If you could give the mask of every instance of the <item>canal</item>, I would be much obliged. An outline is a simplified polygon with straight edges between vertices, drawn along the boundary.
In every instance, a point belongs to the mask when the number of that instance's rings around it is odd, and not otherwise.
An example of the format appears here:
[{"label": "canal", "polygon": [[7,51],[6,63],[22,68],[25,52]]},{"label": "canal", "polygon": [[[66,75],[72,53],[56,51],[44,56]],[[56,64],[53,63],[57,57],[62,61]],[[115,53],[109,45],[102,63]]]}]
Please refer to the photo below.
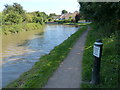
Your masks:
[{"label": "canal", "polygon": [[4,87],[9,83],[16,79],[24,72],[25,72],[31,68],[34,64],[34,63],[38,61],[41,56],[47,54],[56,46],[60,44],[79,29],[74,26],[64,25],[45,25],[42,29],[29,31],[25,32],[21,32],[17,34],[5,35],[2,36],[2,45],[1,43],[2,50],[0,52],[0,63],[2,63],[2,67],[1,65],[0,68],[2,71],[2,87]]}]

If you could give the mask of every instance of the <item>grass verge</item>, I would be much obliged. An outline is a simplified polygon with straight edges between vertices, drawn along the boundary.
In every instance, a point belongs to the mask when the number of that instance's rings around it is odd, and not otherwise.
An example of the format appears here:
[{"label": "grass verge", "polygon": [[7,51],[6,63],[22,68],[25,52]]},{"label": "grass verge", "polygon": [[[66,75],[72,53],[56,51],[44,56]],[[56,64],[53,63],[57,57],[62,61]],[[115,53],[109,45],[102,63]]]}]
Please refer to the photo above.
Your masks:
[{"label": "grass verge", "polygon": [[14,33],[18,33],[22,31],[27,31],[39,29],[43,26],[42,25],[37,23],[27,23],[23,24],[11,25],[2,25],[2,34],[8,35],[9,34]]},{"label": "grass verge", "polygon": [[[84,52],[83,56],[82,69],[82,79],[83,83],[81,85],[82,88],[118,88],[118,81],[119,77],[118,75],[120,74],[119,71],[119,64],[120,58],[118,58],[118,54],[117,50],[119,49],[120,51],[120,44],[117,40],[118,36],[118,34],[116,33],[111,33],[108,37],[108,33],[102,33],[105,31],[103,31],[104,29],[95,28],[95,26],[91,25],[92,26],[92,30],[90,30],[88,34],[86,43]],[[93,53],[93,46],[94,42],[98,39],[102,39],[103,43],[103,50],[101,62],[100,80],[100,85],[93,85],[89,83],[91,81],[92,73],[93,62],[94,58]],[[119,43],[119,46],[117,46],[118,44]]]},{"label": "grass verge", "polygon": [[91,23],[64,23],[62,24],[69,25],[73,25],[80,26],[89,25]]},{"label": "grass verge", "polygon": [[49,78],[53,73],[59,66],[61,62],[62,62],[69,52],[73,46],[76,41],[80,36],[87,28],[87,26],[82,26],[77,32],[73,34],[66,40],[61,44],[60,45],[55,47],[49,54],[42,56],[38,62],[36,62],[34,66],[28,71],[24,73],[16,80],[11,83],[4,88],[42,88],[47,82]]}]

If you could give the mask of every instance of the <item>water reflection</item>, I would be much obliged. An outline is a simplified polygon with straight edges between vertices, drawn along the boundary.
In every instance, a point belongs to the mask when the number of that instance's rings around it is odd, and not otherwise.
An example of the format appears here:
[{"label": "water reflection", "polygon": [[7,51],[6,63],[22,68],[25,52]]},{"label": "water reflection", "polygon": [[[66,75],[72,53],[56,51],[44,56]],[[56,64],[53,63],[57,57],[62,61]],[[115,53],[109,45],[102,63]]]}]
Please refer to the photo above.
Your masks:
[{"label": "water reflection", "polygon": [[12,81],[19,77],[19,75],[28,70],[33,66],[35,62],[37,62],[42,55],[47,54],[56,46],[60,44],[72,34],[78,29],[73,26],[57,25],[47,25],[41,30],[36,30],[32,31],[24,32],[17,34],[10,35],[6,36],[3,36],[2,49],[3,49],[1,53],[2,53],[3,56],[1,57],[3,60],[2,72],[3,78],[2,76],[3,82],[2,80],[3,87]]}]

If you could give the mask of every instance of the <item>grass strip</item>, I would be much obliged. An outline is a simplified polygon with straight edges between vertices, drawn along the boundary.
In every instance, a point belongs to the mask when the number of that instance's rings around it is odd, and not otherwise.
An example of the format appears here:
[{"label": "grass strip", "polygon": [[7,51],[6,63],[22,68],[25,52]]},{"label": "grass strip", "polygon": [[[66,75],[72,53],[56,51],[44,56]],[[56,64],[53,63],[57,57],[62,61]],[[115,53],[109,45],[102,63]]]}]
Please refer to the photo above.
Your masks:
[{"label": "grass strip", "polygon": [[49,78],[53,73],[59,66],[60,64],[68,54],[71,49],[76,41],[80,36],[87,28],[87,26],[82,26],[78,31],[73,34],[66,40],[61,44],[57,46],[52,50],[51,51],[49,54],[42,56],[38,62],[36,62],[34,66],[28,71],[24,73],[16,80],[11,83],[4,88],[42,88],[47,82]]},{"label": "grass strip", "polygon": [[89,25],[91,23],[87,22],[89,23],[62,23],[65,25],[74,25],[78,26]]},{"label": "grass strip", "polygon": [[[117,48],[118,49],[120,50],[120,47],[116,47],[116,46],[118,42],[116,41],[118,36],[116,33],[111,33],[111,35],[109,35],[109,37],[107,33],[103,33],[104,28],[98,29],[100,28],[95,28],[95,25],[91,25],[93,29],[89,31],[87,38],[87,39],[84,52],[83,54],[82,71],[82,79],[83,83],[81,85],[82,88],[118,88],[118,79],[119,64],[118,66],[120,58],[118,58]],[[101,63],[100,80],[100,85],[94,85],[90,84],[91,79],[92,75],[93,59],[94,61],[93,50],[93,46],[94,42],[98,39],[102,39],[103,43],[103,49]],[[120,46],[120,43],[119,44]]]}]

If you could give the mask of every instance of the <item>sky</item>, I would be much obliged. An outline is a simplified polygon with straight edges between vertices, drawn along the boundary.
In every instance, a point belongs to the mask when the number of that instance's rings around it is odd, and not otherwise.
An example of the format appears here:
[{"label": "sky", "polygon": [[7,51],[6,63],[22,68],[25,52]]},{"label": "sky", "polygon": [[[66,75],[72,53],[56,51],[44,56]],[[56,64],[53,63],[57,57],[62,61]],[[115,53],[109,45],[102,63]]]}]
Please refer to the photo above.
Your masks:
[{"label": "sky", "polygon": [[61,11],[65,9],[66,10],[69,12],[71,12],[71,13],[77,10],[78,12],[79,10],[79,5],[77,1],[78,0],[0,0],[0,12],[3,11],[4,7],[4,5],[9,4],[7,5],[11,5],[16,2],[17,3],[22,4],[20,5],[24,7],[22,8],[28,12],[37,11],[43,12],[43,11],[48,14],[52,13],[61,14]]}]

